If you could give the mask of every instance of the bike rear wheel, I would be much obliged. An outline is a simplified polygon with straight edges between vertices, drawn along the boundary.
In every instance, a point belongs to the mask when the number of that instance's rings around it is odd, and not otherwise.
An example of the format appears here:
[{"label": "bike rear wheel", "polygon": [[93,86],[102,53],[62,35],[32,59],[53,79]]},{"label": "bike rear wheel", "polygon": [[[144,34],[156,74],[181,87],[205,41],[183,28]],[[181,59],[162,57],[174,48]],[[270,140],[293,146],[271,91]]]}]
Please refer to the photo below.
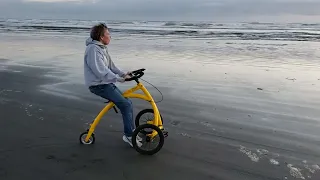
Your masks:
[{"label": "bike rear wheel", "polygon": [[[154,110],[152,109],[144,109],[140,111],[137,115],[135,119],[135,126],[137,127],[143,124],[152,124],[155,118],[154,115]],[[163,123],[163,118],[161,114],[160,114],[162,125]]]}]

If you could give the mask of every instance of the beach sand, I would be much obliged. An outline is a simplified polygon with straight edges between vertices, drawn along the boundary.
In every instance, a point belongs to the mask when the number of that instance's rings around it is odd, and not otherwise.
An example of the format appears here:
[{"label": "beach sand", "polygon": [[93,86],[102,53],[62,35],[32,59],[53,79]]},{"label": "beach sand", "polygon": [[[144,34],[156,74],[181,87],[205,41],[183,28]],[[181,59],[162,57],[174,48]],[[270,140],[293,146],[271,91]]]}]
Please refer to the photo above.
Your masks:
[{"label": "beach sand", "polygon": [[[192,179],[254,180],[259,179],[303,179],[318,180],[320,176],[320,149],[319,92],[318,67],[286,63],[280,65],[275,62],[263,63],[256,59],[257,63],[253,66],[222,55],[219,59],[230,58],[228,60],[211,63],[205,61],[210,59],[209,55],[202,55],[204,61],[198,62],[201,53],[196,51],[189,54],[178,53],[173,56],[174,52],[148,49],[140,52],[137,45],[122,51],[123,42],[119,39],[111,48],[118,65],[125,68],[147,68],[145,79],[161,90],[164,100],[158,105],[164,120],[164,125],[169,134],[161,151],[153,156],[142,156],[122,141],[122,122],[121,115],[111,111],[103,119],[96,129],[96,144],[92,146],[79,145],[78,137],[88,126],[105,104],[103,100],[90,93],[82,83],[82,71],[83,39],[75,39],[74,46],[68,46],[69,39],[48,41],[38,37],[23,39],[24,44],[9,35],[0,37],[7,42],[0,44],[2,54],[0,62],[0,122],[2,142],[0,146],[0,179],[96,179]],[[135,116],[140,110],[150,107],[144,102],[133,100]],[[146,83],[156,100],[162,99],[159,93]],[[133,56],[143,65],[135,63],[131,66],[129,60]],[[133,86],[134,82],[118,85],[123,89]],[[175,59],[180,65],[172,65]]]}]

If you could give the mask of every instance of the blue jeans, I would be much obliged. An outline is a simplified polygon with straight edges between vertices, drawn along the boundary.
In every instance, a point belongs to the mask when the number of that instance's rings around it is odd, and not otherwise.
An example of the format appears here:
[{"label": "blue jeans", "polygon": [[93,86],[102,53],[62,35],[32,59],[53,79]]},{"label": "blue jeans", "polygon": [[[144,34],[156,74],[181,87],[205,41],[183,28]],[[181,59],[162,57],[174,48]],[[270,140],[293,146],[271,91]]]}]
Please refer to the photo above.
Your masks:
[{"label": "blue jeans", "polygon": [[94,86],[89,87],[89,90],[93,93],[101,97],[113,102],[120,110],[122,115],[124,128],[124,134],[129,137],[131,137],[133,132],[134,127],[133,118],[133,108],[131,100],[127,98],[123,97],[122,92],[115,86],[116,85],[112,83],[110,84],[105,84]]}]

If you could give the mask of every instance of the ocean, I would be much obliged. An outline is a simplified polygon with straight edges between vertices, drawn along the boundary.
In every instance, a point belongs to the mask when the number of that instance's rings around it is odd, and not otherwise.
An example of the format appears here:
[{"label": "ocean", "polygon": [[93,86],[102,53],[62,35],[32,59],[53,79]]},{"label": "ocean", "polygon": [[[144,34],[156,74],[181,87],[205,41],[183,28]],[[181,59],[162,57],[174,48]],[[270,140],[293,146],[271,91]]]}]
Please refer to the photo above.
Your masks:
[{"label": "ocean", "polygon": [[[134,36],[172,38],[195,38],[199,39],[203,38],[207,39],[224,40],[259,40],[310,41],[320,41],[320,24],[313,24],[291,23],[287,24],[265,23],[252,22],[250,23],[225,23],[191,22],[172,22],[150,21],[103,21],[109,26],[112,33],[119,36]],[[82,35],[86,34],[95,23],[99,23],[99,21],[67,20],[44,20],[28,19],[24,20],[8,19],[0,19],[0,32],[16,32],[41,33],[72,34]]]}]

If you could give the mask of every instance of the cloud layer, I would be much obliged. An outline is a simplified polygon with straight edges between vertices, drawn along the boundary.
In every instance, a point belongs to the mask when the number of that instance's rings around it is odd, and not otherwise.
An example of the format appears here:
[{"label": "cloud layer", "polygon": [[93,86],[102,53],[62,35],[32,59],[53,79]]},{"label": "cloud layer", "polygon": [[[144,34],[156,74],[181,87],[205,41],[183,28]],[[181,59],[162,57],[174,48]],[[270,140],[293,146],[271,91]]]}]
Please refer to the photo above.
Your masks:
[{"label": "cloud layer", "polygon": [[51,18],[84,19],[96,19],[101,20],[105,19],[134,20],[182,20],[227,21],[284,21],[295,22],[293,21],[319,22],[320,12],[320,0],[227,0],[164,0],[160,1],[148,0],[83,0],[0,0],[1,7],[0,12],[1,17],[16,18]]}]

